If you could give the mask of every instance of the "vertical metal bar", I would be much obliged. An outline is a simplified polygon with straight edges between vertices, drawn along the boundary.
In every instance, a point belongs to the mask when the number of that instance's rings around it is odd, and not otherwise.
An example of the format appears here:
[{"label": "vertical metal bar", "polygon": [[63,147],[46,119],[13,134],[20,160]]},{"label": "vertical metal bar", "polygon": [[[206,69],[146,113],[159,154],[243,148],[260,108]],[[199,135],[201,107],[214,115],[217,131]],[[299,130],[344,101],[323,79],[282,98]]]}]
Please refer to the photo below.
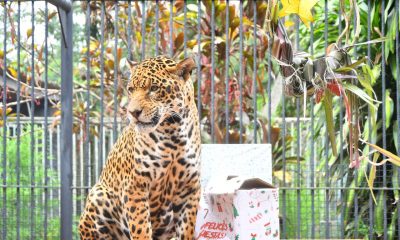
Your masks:
[{"label": "vertical metal bar", "polygon": [[226,9],[225,13],[226,17],[225,22],[225,40],[226,38],[225,49],[225,118],[226,130],[225,143],[229,143],[229,86],[230,82],[229,77],[229,47],[230,43],[229,28],[229,19],[230,21],[229,14],[229,0],[227,0],[226,3]]},{"label": "vertical metal bar", "polygon": [[[329,211],[329,178],[330,174],[329,167],[329,143],[328,132],[326,129],[325,134],[325,188],[326,186],[325,195],[325,237],[328,238],[330,237],[330,232]],[[326,0],[324,5],[325,9],[324,16],[324,38],[325,52],[326,52],[328,45],[328,17],[327,19],[328,11],[328,1]]]},{"label": "vertical metal bar", "polygon": [[215,139],[214,140],[215,134],[214,124],[215,118],[215,92],[214,94],[215,88],[215,38],[215,4],[213,0],[211,3],[211,117],[210,121],[211,125],[211,143],[214,143]]},{"label": "vertical metal bar", "polygon": [[[117,0],[115,3],[115,9],[114,30],[114,38],[115,36],[114,43],[114,60],[115,58],[114,65],[114,94],[113,99],[114,103],[114,107],[113,118],[114,116],[113,123],[113,142],[115,143],[117,139],[118,134],[117,129],[117,123],[118,103],[117,95],[118,89],[118,81],[119,83],[118,74],[118,37],[119,39],[118,32],[119,32],[118,25],[118,19],[119,21],[118,14],[119,9],[118,2]],[[142,38],[142,42],[145,42],[144,37],[143,35]]]},{"label": "vertical metal bar", "polygon": [[[81,166],[77,158],[76,149],[76,136],[77,135],[73,134],[73,143],[74,143],[72,147],[73,151],[72,165],[72,171],[75,173],[79,173]],[[79,216],[79,215],[82,211],[82,201],[80,198],[80,196],[82,196],[81,192],[83,192],[79,189],[75,189],[75,194],[74,211],[75,215]],[[82,184],[78,179],[78,177],[74,177],[73,179],[72,186],[78,186]]]},{"label": "vertical metal bar", "polygon": [[82,187],[80,191],[82,195],[83,192],[85,196],[89,190],[85,189],[86,184],[85,183],[85,169],[84,164],[85,160],[84,153],[84,142],[80,139],[83,139],[85,134],[83,130],[83,124],[80,124],[79,127],[79,140],[80,138],[79,142],[78,140],[79,146],[80,167],[80,183],[83,188]]},{"label": "vertical metal bar", "polygon": [[[90,1],[88,1],[86,11],[86,43],[87,47],[86,56],[86,104],[85,131],[85,135],[84,139],[85,143],[84,148],[84,155],[86,164],[84,169],[86,169],[86,174],[84,182],[85,187],[89,186],[90,184],[91,161],[89,157],[90,145],[90,84],[91,76],[90,72],[91,68],[90,43],[90,36],[91,32],[90,31],[91,23],[90,16],[91,14]],[[86,188],[84,193],[88,194],[89,190]],[[115,59],[114,65],[116,65],[117,60]]]},{"label": "vertical metal bar", "polygon": [[30,168],[31,176],[31,188],[30,195],[31,199],[30,210],[30,227],[31,238],[34,239],[36,238],[35,225],[35,207],[36,209],[35,202],[35,187],[34,189],[35,183],[35,137],[34,133],[35,131],[34,121],[35,107],[35,96],[34,92],[35,84],[35,63],[34,58],[35,54],[34,47],[35,39],[34,41],[35,31],[35,18],[34,1],[32,1],[31,6],[32,7],[31,11],[31,26],[32,30],[31,41],[31,49],[32,47],[31,60],[31,99],[30,106],[31,110],[30,114],[31,124],[31,134],[30,132],[31,140],[30,146],[31,162]]},{"label": "vertical metal bar", "polygon": [[273,37],[268,34],[268,80],[267,84],[268,102],[267,114],[268,124],[268,143],[272,144],[271,143],[272,125],[272,115],[271,108],[272,106],[271,101],[272,101],[271,94],[272,74],[272,41]]},{"label": "vertical metal bar", "polygon": [[2,94],[3,96],[2,101],[3,107],[2,111],[3,115],[3,126],[2,153],[3,158],[2,163],[3,172],[2,170],[3,185],[2,194],[3,192],[2,215],[2,234],[4,240],[7,236],[7,223],[6,225],[7,217],[7,188],[5,187],[7,183],[7,170],[6,172],[7,164],[7,116],[6,112],[7,108],[6,106],[7,96],[7,83],[6,79],[7,65],[7,58],[6,60],[7,48],[6,46],[7,42],[7,2],[4,3],[4,17],[3,22],[4,26],[3,30],[4,34],[3,51],[3,85]]},{"label": "vertical metal bar", "polygon": [[[399,5],[399,0],[395,1],[395,10],[396,28],[395,45],[396,53],[395,51],[396,57],[396,71],[397,75],[396,88],[396,98],[397,114],[396,119],[397,117],[397,139],[398,145],[400,142],[400,47],[399,26],[399,10],[400,12]],[[398,215],[397,224],[397,228],[399,239],[400,237],[400,205],[398,202],[397,205],[397,217]],[[400,184],[400,169],[399,167],[397,168],[398,180],[397,178],[398,183],[396,184]],[[400,156],[400,147],[398,147],[397,152],[398,156]]]},{"label": "vertical metal bar", "polygon": [[[111,141],[109,141],[109,142],[108,146],[109,144],[108,149],[110,150],[111,149],[113,145]],[[110,135],[111,139],[113,139],[113,131],[111,131],[110,133],[111,137]]]},{"label": "vertical metal bar", "polygon": [[[369,194],[369,204],[368,202],[369,210],[369,239],[373,239],[374,229],[374,206],[372,196],[373,195]],[[371,110],[369,106],[368,109],[368,130],[369,128],[368,135],[368,142],[371,142],[371,134],[372,130],[371,125],[372,125],[371,120]],[[367,39],[368,43],[371,39],[371,14],[367,14],[367,20],[368,24],[367,29]],[[368,64],[371,58],[371,47],[370,43],[367,44],[367,48]],[[370,13],[371,11],[371,0],[368,0],[368,11],[366,12]],[[369,153],[370,149],[368,146],[368,151]]]},{"label": "vertical metal bar", "polygon": [[[287,132],[288,130],[287,134],[289,134],[291,136],[295,136],[296,127],[295,129],[295,127],[296,123],[292,121],[289,120],[289,122],[287,126]],[[293,156],[296,154],[296,150],[293,146],[291,149],[290,147],[290,155],[294,155]],[[296,121],[297,123],[297,120]],[[297,143],[296,144],[297,146]]]},{"label": "vertical metal bar", "polygon": [[145,45],[146,23],[146,4],[144,0],[142,2],[142,11],[141,34],[142,35],[141,38],[142,39],[141,46],[142,46],[141,53],[141,60],[142,62],[145,58]]},{"label": "vertical metal bar", "polygon": [[[99,176],[100,170],[100,168],[101,168],[99,156],[98,154],[94,154],[94,162],[93,166],[94,172],[94,178],[96,182]],[[99,136],[97,135],[95,135],[93,141],[92,139],[93,145],[93,151],[94,153],[98,153],[99,151]],[[97,125],[94,126],[96,132],[99,132],[100,130],[99,126]],[[75,169],[74,172],[76,172]],[[76,184],[73,185],[76,186]]]},{"label": "vertical metal bar", "polygon": [[65,11],[70,11],[72,7],[72,1],[70,0],[47,0],[47,1],[64,10]]},{"label": "vertical metal bar", "polygon": [[[21,164],[20,159],[20,147],[21,143],[20,138],[21,133],[20,114],[20,105],[21,79],[20,62],[21,38],[21,4],[18,0],[18,20],[17,41],[18,45],[17,50],[17,74],[18,78],[17,87],[17,110],[16,108],[17,113],[17,117],[16,122],[17,126],[16,137],[17,146],[16,153],[16,182],[17,186],[21,185],[20,184],[20,168]],[[21,203],[21,196],[20,187],[17,187],[16,190],[16,236],[17,240],[20,240],[20,226],[21,206],[20,201]]]},{"label": "vertical metal bar", "polygon": [[[62,133],[61,132],[62,130],[61,125],[59,125],[55,128],[57,128],[56,137],[56,143],[57,149],[60,149],[60,151],[56,151],[57,157],[56,161],[53,161],[53,170],[57,172],[60,172],[61,153],[62,149],[61,144],[61,137]],[[61,194],[62,188],[53,191],[53,198],[58,199]],[[56,213],[54,214],[59,215],[61,214],[61,206],[60,204],[60,208],[56,208]],[[61,171],[61,178],[63,173]],[[72,166],[72,161],[71,163],[71,168]],[[63,109],[60,110],[63,111]],[[83,149],[83,148],[84,147],[80,148]],[[83,182],[82,180],[81,183]]]},{"label": "vertical metal bar", "polygon": [[297,138],[296,145],[297,145],[296,149],[297,161],[297,167],[296,171],[297,177],[297,185],[298,189],[296,190],[297,200],[297,238],[300,239],[301,237],[301,210],[300,189],[301,185],[300,174],[301,170],[300,161],[300,134],[300,100],[298,97],[296,100],[296,116],[297,122],[296,120]]},{"label": "vertical metal bar", "polygon": [[156,4],[155,22],[156,26],[155,27],[155,33],[156,37],[155,48],[155,53],[157,57],[159,53],[159,4],[158,0],[156,0],[155,4]]},{"label": "vertical metal bar", "polygon": [[93,184],[91,183],[93,178],[91,177],[93,176],[95,167],[94,160],[92,157],[91,147],[93,140],[90,139],[94,138],[94,136],[88,139],[89,143],[88,146],[87,144],[89,150],[88,152],[88,156],[87,161],[89,162],[88,167],[89,171],[88,178],[89,179],[88,184],[86,187],[87,190],[89,190],[89,187]]},{"label": "vertical metal bar", "polygon": [[282,137],[281,135],[282,143],[282,161],[283,169],[282,167],[283,175],[283,182],[282,199],[282,238],[287,238],[287,226],[286,201],[286,151],[286,121],[285,101],[284,86],[284,80],[283,78],[282,85],[282,94],[281,98],[282,110],[281,116],[282,120],[282,127],[281,125],[282,133]]},{"label": "vertical metal bar", "polygon": [[[359,219],[358,212],[358,193],[356,188],[354,191],[354,229],[355,231],[354,238],[358,238],[359,222],[358,217]],[[355,186],[358,186],[358,169],[354,169],[355,173],[354,176],[355,174],[354,180],[355,178]],[[354,34],[356,31],[356,23],[357,17],[355,14],[353,18],[354,30]],[[356,118],[356,114],[355,112],[353,113],[352,111],[352,122],[354,123],[358,121],[358,119]],[[354,57],[357,58],[357,46],[354,46]],[[354,82],[354,80],[351,81]],[[354,119],[353,117],[354,115]]]},{"label": "vertical metal bar", "polygon": [[173,57],[174,52],[173,47],[173,0],[170,0],[170,10],[169,14],[170,12],[169,19],[169,29],[170,31],[169,30],[170,50],[170,57]]},{"label": "vertical metal bar", "polygon": [[[50,134],[49,135],[49,151],[52,157],[50,158],[49,167],[51,171],[53,170],[52,166],[54,161],[55,151],[53,150],[55,150],[54,146],[55,146],[53,143],[53,133],[52,133]],[[55,188],[53,188],[54,185],[52,180],[51,182],[50,180],[49,185],[51,188],[49,191],[49,201],[52,202],[53,202],[53,192]],[[54,207],[52,206],[50,206],[49,212],[50,218],[53,218],[54,216]],[[60,149],[56,149],[57,153],[58,151]]]},{"label": "vertical metal bar", "polygon": [[[282,137],[282,158],[283,170],[282,168],[283,174],[283,186],[285,189],[286,185],[286,135],[286,121],[285,116],[286,118],[285,107],[285,96],[283,93],[281,98],[282,104]],[[282,236],[283,238],[287,238],[287,234],[286,229],[287,229],[286,220],[287,215],[286,214],[286,190],[282,188],[282,216],[283,214],[282,223]],[[284,86],[282,81],[282,93],[284,90]]]},{"label": "vertical metal bar", "polygon": [[[300,180],[300,173],[301,169],[300,164],[300,143],[301,139],[300,126],[300,98],[296,98],[296,128],[297,136],[296,147],[297,153],[296,151],[297,159],[297,185],[298,189],[296,190],[297,204],[297,238],[300,239],[301,237],[301,211],[300,190],[301,185]],[[297,17],[295,22],[296,32],[296,38],[295,40],[296,44],[296,48],[295,46],[296,51],[299,51],[300,47],[299,46],[299,18]]]},{"label": "vertical metal bar", "polygon": [[62,112],[61,117],[61,137],[60,141],[61,155],[62,160],[60,161],[61,179],[61,215],[62,217],[60,221],[61,230],[60,239],[72,239],[72,205],[73,207],[71,183],[72,185],[72,144],[73,146],[72,137],[73,113],[72,114],[73,104],[72,100],[73,94],[73,80],[72,76],[73,68],[73,43],[72,38],[73,16],[73,11],[65,12],[63,10],[59,9],[62,13],[60,16],[66,19],[66,27],[65,25],[66,32],[71,33],[66,35],[66,41],[61,41],[61,90],[61,108]]},{"label": "vertical metal bar", "polygon": [[[397,155],[400,156],[400,47],[399,26],[399,20],[398,22],[400,10],[399,7],[399,1],[397,0],[395,6],[396,15],[395,13],[396,25],[396,46],[395,44],[396,52],[396,71],[397,75],[396,88],[396,100],[397,116],[396,114],[397,122],[397,142],[399,146],[397,148]],[[397,233],[400,239],[400,205],[398,202],[397,204]],[[400,167],[397,167],[397,184],[400,184]]]},{"label": "vertical metal bar", "polygon": [[[48,205],[48,201],[47,197],[48,187],[46,183],[47,172],[46,165],[47,164],[46,157],[47,143],[42,139],[46,139],[46,130],[42,129],[45,127],[45,122],[43,118],[43,123],[39,123],[39,127],[43,130],[42,133],[42,137],[41,144],[43,145],[42,149],[38,148],[36,150],[41,151],[43,168],[43,172],[44,176],[41,183],[43,186],[43,191],[40,195],[40,204],[43,204],[42,212],[38,214],[43,214],[43,239],[47,240],[48,222],[48,215],[47,217],[48,212],[47,205]],[[43,114],[46,114],[45,110]],[[45,97],[47,97],[46,95],[45,93]]]},{"label": "vertical metal bar", "polygon": [[197,105],[199,117],[200,121],[202,116],[201,112],[201,71],[202,73],[201,66],[201,45],[200,47],[201,39],[201,1],[198,1],[198,7],[197,26],[197,40],[198,52],[197,71]]},{"label": "vertical metal bar", "polygon": [[[301,215],[300,188],[301,184],[300,179],[300,170],[301,172],[300,163],[300,142],[301,138],[300,127],[300,98],[296,98],[296,128],[297,138],[296,145],[297,167],[296,171],[297,177],[297,187],[298,187],[296,192],[297,202],[297,222],[296,226],[297,232],[297,236],[298,240],[300,238],[301,230]],[[298,52],[300,49],[300,22],[299,18],[296,18],[296,51]]]},{"label": "vertical metal bar", "polygon": [[[102,146],[103,152],[107,152],[106,146],[108,145],[106,145],[107,139],[106,141],[107,133],[106,135],[107,131],[107,128],[104,129],[103,127],[103,140],[102,138],[103,144]],[[106,160],[106,156],[107,155],[103,154],[103,167],[104,165],[104,164]]]},{"label": "vertical metal bar", "polygon": [[239,30],[240,36],[240,44],[239,48],[240,52],[239,59],[239,93],[240,91],[239,98],[239,123],[240,121],[239,132],[240,136],[239,137],[239,143],[243,142],[242,136],[243,132],[243,40],[243,0],[240,0],[240,8],[239,6],[240,12],[239,14],[240,18]]},{"label": "vertical metal bar", "polygon": [[[281,98],[282,104],[282,137],[282,150],[283,178],[283,186],[285,189],[286,185],[286,135],[286,121],[285,116],[286,118],[285,107],[285,96],[283,93]],[[287,238],[287,234],[286,229],[287,231],[286,218],[287,218],[286,211],[286,190],[282,188],[282,216],[283,214],[282,223],[282,236],[283,238]],[[284,86],[282,82],[282,93],[284,90]]]},{"label": "vertical metal bar", "polygon": [[[344,223],[345,208],[344,197],[345,192],[344,187],[345,187],[344,183],[344,179],[345,167],[343,161],[343,149],[344,145],[343,136],[343,125],[344,121],[343,110],[343,98],[342,94],[339,98],[339,103],[340,109],[339,116],[339,130],[340,148],[339,157],[340,165],[340,186],[343,187],[340,191],[340,201],[341,205],[340,214],[340,238],[344,239],[344,234],[345,230]],[[339,34],[341,34],[342,30],[341,18],[342,16],[341,7],[339,7]],[[338,42],[338,46],[341,47],[341,42],[342,41]]]},{"label": "vertical metal bar", "polygon": [[[385,114],[386,105],[385,101],[386,97],[386,70],[385,47],[385,42],[382,42],[382,47],[381,51],[382,57],[382,68],[381,72],[382,76],[382,109],[382,145],[383,149],[386,149],[387,145],[386,138],[386,112]],[[383,191],[383,206],[384,210],[383,215],[384,220],[383,224],[384,228],[383,232],[384,232],[383,238],[386,240],[388,236],[387,235],[388,230],[387,229],[387,200],[386,202],[387,196],[386,197],[387,192],[385,190],[381,190]],[[383,37],[385,37],[385,20],[384,22],[385,14],[385,0],[382,0],[381,9],[381,32]],[[386,176],[387,178],[386,165],[385,163],[383,166],[383,187],[386,187],[387,181]],[[382,157],[385,158],[384,154]]]},{"label": "vertical metal bar", "polygon": [[[104,29],[105,7],[105,3],[103,0],[101,3],[101,17],[100,42],[101,46],[100,53],[100,64],[101,68],[100,75],[100,126],[99,130],[100,134],[99,135],[100,139],[99,144],[99,165],[98,163],[99,172],[101,172],[103,165],[103,157],[104,151],[103,147],[104,123],[104,49]],[[130,57],[128,58],[131,60],[132,53],[130,49],[129,53]],[[131,39],[131,37],[129,33],[128,36],[129,42]],[[131,44],[129,44],[130,48]],[[130,8],[130,3],[129,6]],[[131,15],[130,13],[129,16]]]},{"label": "vertical metal bar", "polygon": [[326,186],[325,193],[325,220],[325,238],[327,238],[328,239],[330,235],[330,230],[329,211],[329,177],[330,173],[329,168],[329,140],[327,130],[325,133],[325,140],[324,145],[325,157],[325,188]]},{"label": "vertical metal bar", "polygon": [[[342,13],[340,5],[342,3],[339,3],[338,16],[338,34],[340,35],[342,32]],[[339,48],[342,44],[341,40],[339,43],[338,41],[338,43]]]},{"label": "vertical metal bar", "polygon": [[258,127],[257,114],[257,79],[256,81],[257,75],[257,2],[254,0],[253,3],[253,54],[253,98],[254,118],[254,143],[257,143],[257,131]]},{"label": "vertical metal bar", "polygon": [[184,0],[184,29],[183,31],[184,35],[184,43],[183,41],[184,47],[184,58],[188,57],[187,56],[187,36],[186,32],[187,22],[187,0]]},{"label": "vertical metal bar", "polygon": [[[310,102],[310,111],[311,115],[310,130],[311,134],[310,155],[310,159],[311,185],[311,239],[315,239],[315,184],[314,177],[315,179],[314,170],[314,155],[315,151],[314,146],[314,134],[315,136],[314,129],[314,97]],[[314,45],[314,26],[312,21],[310,24],[310,52],[312,57],[314,53],[313,43]]]},{"label": "vertical metal bar", "polygon": [[[128,47],[128,59],[131,60],[132,60],[132,47],[131,49],[132,43],[132,17],[131,4],[131,0],[128,0],[128,25],[127,29]],[[105,21],[102,19],[101,19],[101,21]],[[102,18],[103,18],[104,15],[102,15]],[[104,14],[103,11],[102,14]]]},{"label": "vertical metal bar", "polygon": [[[44,211],[44,239],[47,239],[48,217],[48,205],[49,191],[48,187],[49,182],[48,171],[49,166],[48,151],[48,134],[49,136],[48,127],[48,21],[45,21],[45,45],[44,49],[45,55],[45,78],[44,85],[45,89],[44,106],[44,158],[45,164],[44,172],[45,170],[44,177],[45,178],[44,185],[45,185],[44,192],[45,196]],[[45,2],[45,19],[48,19],[48,4],[49,3]]]}]

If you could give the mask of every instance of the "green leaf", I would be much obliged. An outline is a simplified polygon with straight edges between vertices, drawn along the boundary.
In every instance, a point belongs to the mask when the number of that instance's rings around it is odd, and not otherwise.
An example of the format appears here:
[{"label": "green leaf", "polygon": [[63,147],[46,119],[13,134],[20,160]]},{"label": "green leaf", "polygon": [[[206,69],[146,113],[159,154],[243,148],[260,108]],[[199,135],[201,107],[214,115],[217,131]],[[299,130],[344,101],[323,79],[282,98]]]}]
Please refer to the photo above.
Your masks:
[{"label": "green leaf", "polygon": [[[291,157],[287,157],[285,158],[286,164],[297,164],[297,157],[295,156]],[[299,157],[299,160],[301,164],[303,160],[304,161],[306,160],[302,157]]]},{"label": "green leaf", "polygon": [[374,149],[387,157],[388,157],[388,161],[389,161],[397,166],[400,166],[400,157],[378,146],[374,144],[364,141],[364,143],[370,146]]},{"label": "green leaf", "polygon": [[344,82],[342,82],[342,86],[347,90],[350,91],[356,95],[370,105],[372,108],[377,109],[377,106],[373,104],[375,103],[380,103],[380,102],[372,98],[364,91],[358,87],[352,84]]},{"label": "green leaf", "polygon": [[[369,178],[367,177],[365,169],[364,170],[365,177],[366,177],[369,189],[370,189],[371,195],[376,205],[377,203],[373,190],[373,186],[376,175],[376,165],[372,165],[370,170],[369,177]],[[373,159],[373,163],[377,163],[376,162],[379,156],[379,154],[375,153]]]},{"label": "green leaf", "polygon": [[347,45],[343,47],[345,49],[356,46],[358,46],[370,44],[372,45],[373,44],[385,42],[385,41],[389,39],[386,37],[379,37],[381,38],[377,38],[373,40],[363,42],[354,44]]},{"label": "green leaf", "polygon": [[386,23],[389,13],[389,11],[392,5],[393,5],[393,1],[395,0],[389,0],[386,4],[386,6],[384,12],[384,20]]},{"label": "green leaf", "polygon": [[394,105],[393,101],[390,96],[390,91],[388,90],[386,90],[385,105],[386,110],[385,108],[386,121],[385,125],[386,129],[390,126],[391,122],[391,118],[393,114],[394,109]]},{"label": "green leaf", "polygon": [[371,82],[372,86],[374,86],[376,82],[376,81],[379,77],[381,73],[381,64],[378,64],[376,65],[372,68],[373,78],[372,77]]},{"label": "green leaf", "polygon": [[324,96],[322,100],[323,105],[324,105],[327,128],[328,133],[331,145],[333,155],[337,157],[337,150],[336,146],[335,133],[333,115],[333,107],[332,103],[333,95],[327,90],[325,90],[325,92]]},{"label": "green leaf", "polygon": [[393,125],[393,136],[395,136],[396,136],[396,137],[394,137],[394,142],[396,150],[399,151],[399,144],[397,135],[398,136],[399,136],[398,133],[399,135],[398,128],[398,124],[399,124],[397,120],[396,119]]},{"label": "green leaf", "polygon": [[28,28],[30,29],[27,29],[26,33],[27,37],[27,40],[32,34],[32,28]]},{"label": "green leaf", "polygon": [[[399,172],[400,171],[397,170],[393,171],[392,181],[393,187],[393,188],[398,189],[400,188],[400,184],[398,180]],[[398,202],[399,200],[399,191],[393,191],[394,195],[395,202]]]},{"label": "green leaf", "polygon": [[[186,18],[189,19],[195,19],[193,20],[197,19],[197,13],[189,12],[187,12]],[[174,21],[184,21],[184,14],[182,13],[183,14],[179,14],[179,15],[174,17]]]},{"label": "green leaf", "polygon": [[334,72],[349,72],[354,70],[355,69],[349,66],[343,66],[345,67],[341,67],[334,70]]},{"label": "green leaf", "polygon": [[397,81],[398,76],[397,75],[397,71],[396,64],[397,66],[396,57],[395,55],[391,55],[389,59],[388,59],[390,66],[393,66],[389,69],[391,69],[391,72],[394,79],[395,80]]},{"label": "green leaf", "polygon": [[360,74],[358,79],[361,84],[365,89],[369,91],[369,93],[374,93],[374,91],[371,83],[372,83],[373,74],[371,68],[367,65],[363,65],[362,68],[362,73]]},{"label": "green leaf", "polygon": [[216,7],[215,11],[215,15],[217,16],[223,11],[225,11],[226,5],[226,3],[222,2],[216,2],[216,6],[214,7]]},{"label": "green leaf", "polygon": [[[388,228],[388,239],[395,239],[396,230],[397,222],[398,216],[397,218],[398,212],[398,208],[395,208],[394,213],[393,213],[391,222]],[[397,192],[399,191],[394,191]]]},{"label": "green leaf", "polygon": [[384,191],[380,191],[378,195],[378,201],[377,205],[375,209],[375,224],[374,229],[376,234],[378,234],[378,238],[380,236],[382,236],[383,232],[384,212],[383,205],[383,197]]},{"label": "green leaf", "polygon": [[270,6],[272,6],[271,9],[271,15],[272,23],[276,24],[278,20],[279,9],[279,5],[277,0],[273,0],[269,2]]},{"label": "green leaf", "polygon": [[363,57],[361,58],[355,62],[347,66],[354,69],[356,68],[363,63],[364,63],[368,60],[367,57]]}]

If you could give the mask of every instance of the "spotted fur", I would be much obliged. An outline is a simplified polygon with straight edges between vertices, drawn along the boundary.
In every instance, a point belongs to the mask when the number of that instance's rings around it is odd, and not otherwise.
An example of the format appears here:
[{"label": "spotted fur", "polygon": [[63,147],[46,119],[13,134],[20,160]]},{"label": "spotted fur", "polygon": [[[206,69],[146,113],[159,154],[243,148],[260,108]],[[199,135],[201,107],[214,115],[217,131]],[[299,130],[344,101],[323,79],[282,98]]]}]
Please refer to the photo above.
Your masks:
[{"label": "spotted fur", "polygon": [[172,238],[193,240],[194,228],[200,192],[199,171],[200,139],[198,113],[195,105],[193,84],[189,77],[195,65],[194,61],[190,58],[177,63],[173,60],[165,57],[158,57],[146,60],[136,66],[131,66],[131,77],[128,86],[129,97],[128,116],[131,120],[129,125],[123,132],[109,153],[108,160],[97,184],[93,186],[88,196],[85,209],[80,219],[79,230],[81,239],[168,239]]}]

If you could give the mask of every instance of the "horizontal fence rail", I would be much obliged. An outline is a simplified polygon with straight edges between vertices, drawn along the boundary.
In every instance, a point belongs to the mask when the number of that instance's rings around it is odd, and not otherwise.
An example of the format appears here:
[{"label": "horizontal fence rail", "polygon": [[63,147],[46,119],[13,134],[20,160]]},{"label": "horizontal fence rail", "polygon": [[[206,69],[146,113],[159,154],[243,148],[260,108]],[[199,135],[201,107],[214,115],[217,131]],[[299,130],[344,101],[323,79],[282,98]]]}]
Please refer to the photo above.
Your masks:
[{"label": "horizontal fence rail", "polygon": [[[0,147],[0,239],[78,239],[77,226],[89,189],[96,183],[107,160],[107,154],[128,122],[125,116],[129,75],[128,61],[139,62],[147,58],[163,55],[176,59],[194,57],[198,68],[192,75],[201,125],[202,143],[238,143],[243,144],[271,143],[272,147],[273,182],[280,190],[280,238],[340,238],[400,239],[400,208],[399,199],[400,169],[390,162],[374,168],[371,162],[379,162],[387,158],[360,142],[357,151],[362,157],[358,168],[350,168],[353,144],[349,139],[350,132],[359,131],[360,138],[400,155],[399,1],[353,1],[358,5],[342,6],[342,1],[318,1],[312,11],[314,21],[310,22],[301,15],[286,15],[284,10],[276,10],[281,19],[274,26],[272,1],[235,0],[221,1],[174,0],[166,1],[86,1],[50,0],[46,1],[1,1],[0,6],[0,113],[1,140]],[[328,53],[335,47],[343,47],[350,44],[355,45],[346,49],[353,63],[359,61],[370,77],[359,84],[355,78],[349,82],[358,85],[356,93],[365,89],[364,98],[376,98],[375,108],[361,99],[355,100],[351,94],[334,96],[330,108],[333,115],[333,133],[329,132],[327,111],[317,94],[310,96],[302,92],[310,86],[297,86],[303,94],[288,94],[291,77],[283,78],[286,60],[279,58],[278,54],[298,57],[300,52],[308,52],[314,60]],[[347,105],[349,101],[359,103],[349,116]],[[333,153],[331,134],[335,136],[337,155]],[[280,1],[277,9],[284,9],[288,1]],[[367,177],[375,180],[371,192]],[[349,122],[360,125],[359,129],[350,127]]]}]

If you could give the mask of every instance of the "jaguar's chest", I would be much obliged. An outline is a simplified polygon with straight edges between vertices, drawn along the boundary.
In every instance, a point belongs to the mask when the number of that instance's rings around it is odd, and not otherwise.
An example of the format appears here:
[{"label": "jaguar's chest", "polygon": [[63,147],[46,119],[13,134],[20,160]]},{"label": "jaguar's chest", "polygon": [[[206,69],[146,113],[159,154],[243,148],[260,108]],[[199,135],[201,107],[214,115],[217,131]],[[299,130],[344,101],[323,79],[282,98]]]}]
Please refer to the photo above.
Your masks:
[{"label": "jaguar's chest", "polygon": [[173,180],[179,184],[180,181],[184,181],[191,176],[191,173],[198,172],[199,166],[199,153],[197,144],[184,136],[169,136],[154,135],[150,137],[152,141],[148,139],[139,140],[141,146],[145,146],[145,148],[135,148],[135,162],[142,175],[146,175],[152,183],[156,184],[161,183],[165,183]]}]

